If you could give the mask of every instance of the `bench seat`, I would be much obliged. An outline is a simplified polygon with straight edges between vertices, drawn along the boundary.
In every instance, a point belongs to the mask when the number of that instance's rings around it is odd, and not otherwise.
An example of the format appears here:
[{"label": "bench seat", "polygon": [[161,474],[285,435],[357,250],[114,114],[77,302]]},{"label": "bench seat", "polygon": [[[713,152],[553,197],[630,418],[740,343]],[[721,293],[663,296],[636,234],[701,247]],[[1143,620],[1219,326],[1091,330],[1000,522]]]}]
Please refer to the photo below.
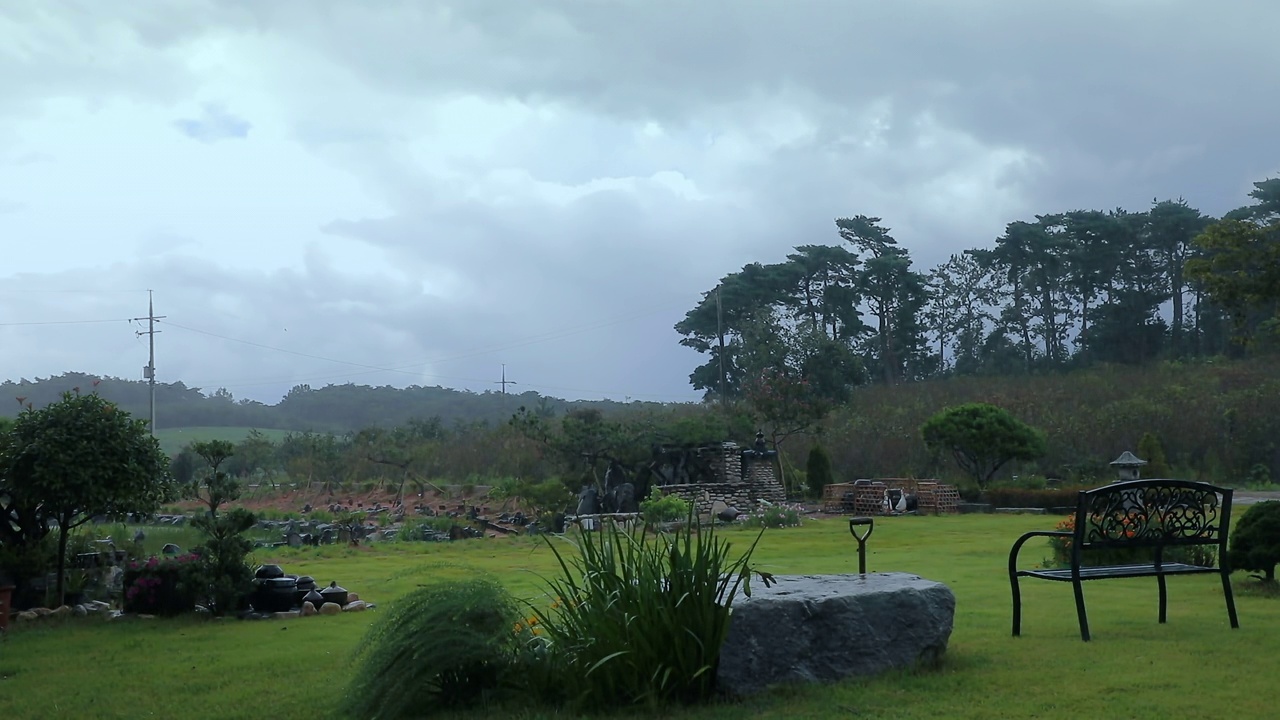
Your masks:
[{"label": "bench seat", "polygon": [[[1084,566],[1080,568],[1080,577],[1082,581],[1100,579],[1150,577],[1162,575],[1173,575],[1219,573],[1219,568],[1177,563],[1162,563],[1159,567],[1152,563],[1141,564],[1106,566]],[[1046,580],[1072,582],[1074,578],[1071,568],[1061,569],[1039,569],[1018,571],[1020,577],[1032,577]]]},{"label": "bench seat", "polygon": [[[1009,552],[1008,569],[1013,599],[1012,635],[1021,635],[1021,577],[1072,583],[1082,641],[1091,640],[1082,587],[1085,581],[1119,578],[1153,577],[1157,578],[1159,623],[1167,622],[1167,577],[1180,575],[1219,574],[1231,628],[1239,628],[1230,579],[1228,537],[1233,490],[1197,482],[1170,480],[1141,480],[1117,483],[1079,493],[1069,530],[1031,531],[1018,538]],[[1070,560],[1069,567],[1022,569],[1017,568],[1019,551],[1028,540],[1037,537],[1056,538],[1069,544]],[[1140,557],[1150,552],[1151,562],[1102,565],[1084,563],[1085,557],[1099,557],[1094,552],[1138,550]],[[1216,549],[1216,566],[1164,561],[1168,553],[1190,548]]]}]

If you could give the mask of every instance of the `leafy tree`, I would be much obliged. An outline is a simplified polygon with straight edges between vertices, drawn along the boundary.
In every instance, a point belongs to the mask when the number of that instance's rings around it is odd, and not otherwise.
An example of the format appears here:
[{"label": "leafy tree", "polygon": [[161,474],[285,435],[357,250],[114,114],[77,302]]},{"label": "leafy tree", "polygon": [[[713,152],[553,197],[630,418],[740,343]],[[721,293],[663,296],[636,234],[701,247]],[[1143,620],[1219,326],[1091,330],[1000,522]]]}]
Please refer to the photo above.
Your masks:
[{"label": "leafy tree", "polygon": [[[787,305],[788,289],[796,287],[800,273],[785,264],[765,265],[753,263],[743,267],[741,271],[725,276],[715,288],[704,293],[701,302],[674,327],[683,337],[680,344],[708,355],[708,361],[694,370],[689,379],[695,389],[704,390],[708,398],[720,397],[721,374],[723,366],[725,399],[740,398],[743,373],[740,358],[743,347],[741,335],[746,326],[761,316],[771,314],[775,308]],[[720,335],[725,337],[723,352],[720,346]]]},{"label": "leafy tree", "polygon": [[[745,374],[742,386],[746,407],[757,423],[769,436],[774,449],[778,451],[789,437],[808,432],[826,417],[832,408],[849,400],[855,386],[862,383],[864,376],[861,361],[843,341],[831,339],[814,327],[790,328],[782,318],[765,317],[751,324],[743,334],[750,352],[744,354],[743,363]],[[784,455],[780,458],[784,485],[788,482]]]},{"label": "leafy tree", "polygon": [[438,464],[440,443],[448,433],[438,417],[426,421],[416,420],[389,430],[377,427],[366,428],[356,433],[351,445],[359,454],[358,460],[379,469],[394,468],[399,477],[395,495],[402,498],[406,481],[413,480],[420,486],[430,485],[428,477]]},{"label": "leafy tree", "polygon": [[222,440],[214,440],[194,443],[188,446],[192,453],[200,457],[211,470],[204,478],[194,481],[189,487],[190,496],[208,505],[210,516],[216,517],[221,505],[239,499],[241,491],[240,483],[218,468],[229,458],[234,455],[235,447],[231,442]]},{"label": "leafy tree", "polygon": [[580,487],[574,481],[602,486],[600,469],[615,459],[625,465],[635,465],[649,454],[649,443],[654,439],[650,428],[642,423],[621,422],[608,419],[598,409],[584,408],[572,410],[560,419],[559,427],[522,406],[510,421],[511,427],[519,433],[543,446],[557,465],[565,474],[566,487],[575,493]]},{"label": "leafy tree", "polygon": [[261,472],[264,478],[274,487],[274,479],[277,469],[274,463],[277,446],[260,430],[254,428],[249,431],[247,436],[236,445],[234,458],[235,466],[231,471],[236,475],[247,476]]},{"label": "leafy tree", "polygon": [[788,255],[787,267],[792,277],[790,297],[783,302],[793,308],[793,319],[806,323],[808,328],[821,331],[824,337],[834,340],[848,339],[859,336],[867,330],[858,311],[858,257],[843,247],[823,245],[797,246],[795,253]]},{"label": "leafy tree", "polygon": [[1185,312],[1184,307],[1186,290],[1185,263],[1194,251],[1194,238],[1202,232],[1208,221],[1198,210],[1190,207],[1184,199],[1153,201],[1153,207],[1147,213],[1147,226],[1148,244],[1158,259],[1160,271],[1168,285],[1161,294],[1172,299],[1171,333],[1170,340],[1175,355],[1186,353],[1185,332]]},{"label": "leafy tree", "polygon": [[16,420],[0,452],[0,496],[10,496],[42,522],[56,521],[58,538],[57,597],[60,604],[63,599],[67,541],[70,531],[97,516],[119,517],[132,512],[151,513],[175,496],[175,488],[168,471],[169,462],[143,420],[136,420],[96,394],[66,393],[61,400],[39,409],[27,407]]},{"label": "leafy tree", "polygon": [[917,319],[925,304],[927,296],[925,276],[911,269],[910,253],[889,234],[889,229],[882,227],[880,218],[860,215],[851,218],[840,218],[835,220],[840,237],[855,247],[860,254],[861,267],[857,275],[856,296],[866,300],[869,313],[877,318],[868,355],[873,357],[881,375],[887,384],[896,384],[909,374],[919,375],[915,370],[925,345],[922,329]]},{"label": "leafy tree", "polygon": [[1236,568],[1263,573],[1263,581],[1270,583],[1275,583],[1275,567],[1280,561],[1280,501],[1263,501],[1250,506],[1237,523],[1231,538],[1230,549],[1230,563]]},{"label": "leafy tree", "polygon": [[1257,330],[1280,332],[1280,229],[1280,225],[1266,228],[1247,220],[1225,219],[1210,226],[1194,240],[1205,255],[1186,261],[1186,274],[1202,285],[1213,300],[1231,314],[1239,341],[1247,343]]},{"label": "leafy tree", "polygon": [[1046,453],[1046,440],[1044,434],[1018,420],[1002,408],[984,403],[970,403],[946,409],[934,415],[921,426],[921,433],[928,449],[936,453],[950,450],[961,469],[973,477],[979,487],[985,489],[996,471],[1011,460],[1035,460]]}]

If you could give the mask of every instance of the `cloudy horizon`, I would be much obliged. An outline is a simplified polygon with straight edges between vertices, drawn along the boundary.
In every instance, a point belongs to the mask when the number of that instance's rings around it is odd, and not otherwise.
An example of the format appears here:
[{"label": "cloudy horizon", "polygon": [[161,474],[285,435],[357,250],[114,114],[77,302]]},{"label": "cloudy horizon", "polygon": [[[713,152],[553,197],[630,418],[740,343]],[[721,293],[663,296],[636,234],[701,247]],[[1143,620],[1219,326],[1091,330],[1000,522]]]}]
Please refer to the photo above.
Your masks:
[{"label": "cloudy horizon", "polygon": [[294,384],[438,385],[476,391],[497,390],[504,364],[511,388],[574,399],[697,401],[687,376],[702,360],[672,328],[721,277],[751,262],[779,262],[798,244],[837,244],[834,218],[862,214],[881,217],[923,272],[963,249],[990,246],[1008,222],[1071,209],[1146,209],[1154,199],[1183,199],[1210,216],[1247,204],[1252,182],[1279,174],[1280,79],[1280,4],[1267,0],[1215,5],[1189,0],[1096,0],[1071,3],[917,0],[907,2],[592,0],[340,3],[335,0],[204,0],[124,4],[65,0],[0,5],[0,224],[5,263],[0,269],[0,379],[45,377],[71,371],[138,379],[148,358],[142,318],[155,291],[157,378],[274,404]]}]

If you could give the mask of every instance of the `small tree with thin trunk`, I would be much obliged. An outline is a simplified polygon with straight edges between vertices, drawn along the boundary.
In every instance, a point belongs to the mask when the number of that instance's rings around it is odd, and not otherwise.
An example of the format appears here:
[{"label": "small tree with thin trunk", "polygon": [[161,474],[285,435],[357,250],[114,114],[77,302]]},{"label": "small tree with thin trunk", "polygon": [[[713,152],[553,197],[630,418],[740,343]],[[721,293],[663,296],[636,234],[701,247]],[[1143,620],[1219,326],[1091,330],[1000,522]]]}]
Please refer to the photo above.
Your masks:
[{"label": "small tree with thin trunk", "polygon": [[149,514],[174,497],[175,488],[169,474],[169,460],[147,428],[147,422],[135,419],[95,393],[81,394],[77,391],[64,393],[61,400],[39,409],[27,406],[13,423],[7,443],[0,444],[0,477],[10,496],[22,498],[26,506],[35,508],[42,522],[55,521],[58,535],[56,599],[60,605],[63,601],[67,541],[70,531],[97,516],[120,517],[132,512]]},{"label": "small tree with thin trunk", "polygon": [[1046,453],[1046,440],[1043,433],[1018,420],[1002,408],[984,403],[971,403],[946,409],[934,415],[922,425],[921,432],[927,447],[934,452],[950,451],[961,469],[972,477],[982,489],[986,488],[994,474],[1010,460],[1035,460]]},{"label": "small tree with thin trunk", "polygon": [[243,535],[258,520],[254,514],[242,508],[234,508],[225,513],[219,514],[220,506],[240,498],[241,487],[238,480],[221,471],[220,466],[234,454],[235,448],[230,442],[216,440],[197,443],[190,446],[191,451],[202,458],[210,469],[206,477],[193,483],[189,493],[206,504],[209,510],[208,514],[194,518],[191,524],[205,535],[205,541],[193,551],[200,556],[212,612],[221,616],[233,610],[250,587],[252,573],[246,558],[253,548],[252,542]]}]

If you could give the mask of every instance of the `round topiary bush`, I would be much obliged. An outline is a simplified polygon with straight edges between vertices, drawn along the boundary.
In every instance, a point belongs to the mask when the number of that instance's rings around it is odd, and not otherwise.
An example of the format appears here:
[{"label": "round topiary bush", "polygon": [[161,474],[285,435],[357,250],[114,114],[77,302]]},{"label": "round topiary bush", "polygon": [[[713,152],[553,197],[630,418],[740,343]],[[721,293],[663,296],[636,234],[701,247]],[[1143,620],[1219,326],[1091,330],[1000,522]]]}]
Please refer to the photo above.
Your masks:
[{"label": "round topiary bush", "polygon": [[1240,519],[1233,532],[1229,548],[1231,564],[1234,568],[1263,573],[1263,581],[1275,582],[1275,567],[1280,561],[1280,501],[1264,501],[1251,506]]}]

